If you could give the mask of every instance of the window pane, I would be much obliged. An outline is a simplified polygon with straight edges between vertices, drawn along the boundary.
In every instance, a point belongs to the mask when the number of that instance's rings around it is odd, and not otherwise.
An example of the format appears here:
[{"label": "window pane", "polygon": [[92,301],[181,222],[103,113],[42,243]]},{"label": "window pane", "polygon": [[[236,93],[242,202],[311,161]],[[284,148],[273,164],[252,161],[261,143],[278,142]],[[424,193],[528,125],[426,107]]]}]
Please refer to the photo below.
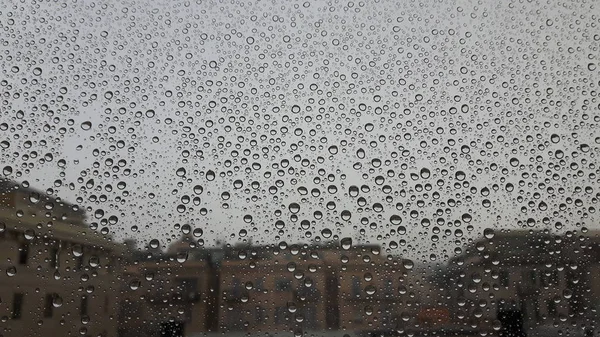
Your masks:
[{"label": "window pane", "polygon": [[600,139],[599,8],[594,1],[310,1],[8,1],[0,10],[0,266],[0,318],[3,336],[403,336],[586,336],[599,334],[600,287],[599,174]]}]

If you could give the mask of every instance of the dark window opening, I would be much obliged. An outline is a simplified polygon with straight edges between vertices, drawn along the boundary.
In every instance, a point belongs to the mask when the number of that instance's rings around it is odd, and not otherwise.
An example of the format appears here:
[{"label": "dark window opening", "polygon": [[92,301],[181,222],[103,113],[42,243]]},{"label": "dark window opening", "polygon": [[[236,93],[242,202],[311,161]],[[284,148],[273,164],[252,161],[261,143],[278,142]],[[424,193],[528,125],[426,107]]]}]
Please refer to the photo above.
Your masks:
[{"label": "dark window opening", "polygon": [[235,278],[232,281],[232,288],[231,295],[237,298],[241,296],[242,288],[241,282],[239,279]]},{"label": "dark window opening", "polygon": [[281,324],[285,322],[286,318],[287,307],[280,306],[275,308],[274,318],[275,324]]},{"label": "dark window opening", "polygon": [[266,317],[267,318],[265,309],[259,306],[258,305],[255,309],[255,319],[257,323],[263,323],[266,321]]},{"label": "dark window opening", "polygon": [[195,298],[199,292],[198,287],[198,279],[196,278],[178,278],[177,281],[177,289],[181,294],[183,296],[187,298]]},{"label": "dark window opening", "polygon": [[556,316],[557,312],[557,308],[556,303],[553,299],[548,299],[547,302],[547,306],[548,314],[553,317]]},{"label": "dark window opening", "polygon": [[264,289],[264,279],[262,278],[260,278],[256,281],[255,288],[258,291],[263,291]]},{"label": "dark window opening", "polygon": [[104,300],[104,313],[108,313],[110,303],[109,296],[107,295],[105,295]]},{"label": "dark window opening", "polygon": [[291,288],[291,283],[289,279],[278,279],[276,282],[276,290],[279,291],[289,291]]},{"label": "dark window opening", "polygon": [[58,249],[56,248],[52,248],[50,252],[50,267],[52,268],[56,268],[58,264]]},{"label": "dark window opening", "polygon": [[53,304],[55,295],[53,294],[46,294],[44,306],[44,317],[47,318],[51,318],[53,315]]},{"label": "dark window opening", "polygon": [[19,264],[23,265],[27,264],[29,252],[29,248],[28,244],[24,243],[23,245],[22,243],[19,249]]},{"label": "dark window opening", "polygon": [[12,319],[20,319],[22,316],[22,310],[24,298],[24,294],[20,293],[15,293],[13,296],[12,317]]},{"label": "dark window opening", "polygon": [[83,266],[83,263],[84,259],[83,255],[80,255],[75,257],[75,269],[77,270],[81,270]]},{"label": "dark window opening", "polygon": [[88,314],[88,297],[86,296],[82,296],[80,303],[80,316],[87,316]]},{"label": "dark window opening", "polygon": [[508,271],[504,270],[500,271],[499,280],[500,278],[500,285],[504,287],[505,287],[509,286],[509,282],[510,280]]},{"label": "dark window opening", "polygon": [[352,279],[352,292],[353,296],[357,297],[360,296],[361,292],[361,282],[359,278],[357,276],[353,276]]}]

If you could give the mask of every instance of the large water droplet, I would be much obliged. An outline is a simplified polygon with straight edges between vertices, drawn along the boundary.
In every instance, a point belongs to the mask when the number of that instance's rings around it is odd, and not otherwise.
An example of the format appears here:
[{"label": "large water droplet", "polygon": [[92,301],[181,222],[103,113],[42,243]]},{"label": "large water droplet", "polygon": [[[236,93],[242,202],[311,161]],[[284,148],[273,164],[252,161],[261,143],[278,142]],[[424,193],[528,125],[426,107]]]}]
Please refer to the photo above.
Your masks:
[{"label": "large water droplet", "polygon": [[349,250],[352,246],[352,239],[348,237],[344,237],[346,238],[342,238],[340,242],[342,249],[347,250]]}]

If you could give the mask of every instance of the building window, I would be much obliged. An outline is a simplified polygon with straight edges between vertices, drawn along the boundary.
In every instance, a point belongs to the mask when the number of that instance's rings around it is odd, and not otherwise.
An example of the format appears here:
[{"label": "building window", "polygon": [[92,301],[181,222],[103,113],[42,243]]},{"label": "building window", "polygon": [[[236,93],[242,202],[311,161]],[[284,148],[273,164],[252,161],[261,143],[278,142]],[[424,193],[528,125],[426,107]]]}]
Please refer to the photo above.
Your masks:
[{"label": "building window", "polygon": [[260,278],[256,280],[255,289],[258,291],[263,291],[264,289],[264,279],[262,278]]},{"label": "building window", "polygon": [[23,265],[27,264],[29,252],[29,245],[26,243],[24,243],[20,245],[19,250],[19,258],[18,260],[19,264]]},{"label": "building window", "polygon": [[22,310],[24,298],[24,294],[20,293],[15,293],[13,296],[12,317],[12,319],[20,319],[22,316]]},{"label": "building window", "polygon": [[176,280],[177,284],[177,289],[180,293],[183,298],[192,300],[196,298],[199,292],[198,287],[198,278],[179,278]]},{"label": "building window", "polygon": [[88,297],[84,295],[81,299],[80,302],[80,316],[87,316],[88,314]]},{"label": "building window", "polygon": [[275,324],[281,324],[285,322],[286,318],[286,311],[287,311],[286,307],[280,306],[279,306],[275,308],[274,316],[274,320]]},{"label": "building window", "polygon": [[241,296],[242,287],[241,282],[238,278],[233,278],[232,283],[232,290],[231,292],[232,296],[236,297],[236,298]]},{"label": "building window", "polygon": [[504,287],[508,287],[509,285],[510,277],[508,272],[509,271],[503,270],[501,271],[500,272],[499,278],[500,280],[500,285]]},{"label": "building window", "polygon": [[557,312],[557,308],[556,303],[553,299],[548,299],[547,302],[547,307],[548,315],[553,317],[556,316]]},{"label": "building window", "polygon": [[353,309],[353,322],[358,324],[362,323],[363,319],[363,310],[365,309],[359,308],[358,307]]},{"label": "building window", "polygon": [[228,324],[227,328],[230,330],[237,331],[243,330],[244,327],[243,324],[244,317],[242,311],[238,310],[234,310],[236,311],[229,312],[228,315]]},{"label": "building window", "polygon": [[534,299],[532,304],[533,306],[534,311],[534,315],[535,321],[540,321],[541,319],[540,304],[538,298]]},{"label": "building window", "polygon": [[556,270],[552,270],[550,274],[549,280],[549,284],[552,285],[557,285],[559,284],[559,280],[558,271]]},{"label": "building window", "polygon": [[393,285],[392,280],[388,279],[387,279],[384,286],[384,294],[388,297],[393,295]]},{"label": "building window", "polygon": [[56,268],[58,264],[58,255],[59,253],[58,248],[52,248],[50,252],[50,267],[52,268]]},{"label": "building window", "polygon": [[266,313],[265,309],[259,306],[258,305],[255,309],[255,321],[258,323],[264,323],[266,320]]},{"label": "building window", "polygon": [[552,285],[557,285],[558,283],[558,274],[556,270],[552,270],[554,271],[547,271],[543,272],[540,276],[540,282],[542,286],[546,287]]},{"label": "building window", "polygon": [[305,324],[307,328],[313,329],[317,328],[317,311],[315,306],[311,305],[312,306],[306,306],[305,309]]},{"label": "building window", "polygon": [[83,267],[84,256],[82,255],[75,257],[75,269],[77,270],[81,270]]},{"label": "building window", "polygon": [[529,279],[528,281],[530,285],[535,286],[537,283],[537,272],[534,270],[530,270],[528,274]]},{"label": "building window", "polygon": [[355,298],[356,297],[360,296],[361,292],[361,281],[358,276],[353,276],[352,279],[352,294]]},{"label": "building window", "polygon": [[276,282],[276,290],[279,291],[289,291],[291,288],[291,283],[289,279],[278,279]]},{"label": "building window", "polygon": [[116,265],[118,261],[118,259],[114,258],[110,258],[109,261],[109,263],[107,267],[107,270],[109,274],[113,274],[115,270]]},{"label": "building window", "polygon": [[56,295],[54,294],[46,294],[44,306],[44,317],[47,318],[51,318],[53,315],[53,305],[54,299]]},{"label": "building window", "polygon": [[105,295],[104,300],[104,313],[108,313],[110,303],[109,296],[110,295]]}]

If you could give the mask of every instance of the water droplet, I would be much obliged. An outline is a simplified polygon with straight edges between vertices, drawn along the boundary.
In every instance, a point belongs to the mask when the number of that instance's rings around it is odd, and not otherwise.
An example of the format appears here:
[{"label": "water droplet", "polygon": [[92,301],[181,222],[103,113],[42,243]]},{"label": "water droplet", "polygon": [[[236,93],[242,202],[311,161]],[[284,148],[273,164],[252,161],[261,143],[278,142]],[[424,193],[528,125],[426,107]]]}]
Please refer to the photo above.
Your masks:
[{"label": "water droplet", "polygon": [[54,295],[52,298],[52,305],[57,308],[62,306],[63,304],[63,299],[59,295],[55,294]]},{"label": "water droplet", "polygon": [[275,227],[279,230],[283,229],[285,226],[285,222],[281,220],[277,220],[275,223]]},{"label": "water droplet", "polygon": [[160,245],[160,244],[159,240],[155,239],[152,239],[149,243],[150,248],[155,249],[157,249]]},{"label": "water droplet", "polygon": [[348,237],[344,237],[346,238],[342,238],[340,242],[342,249],[347,250],[349,250],[351,248],[352,244],[352,239]]},{"label": "water droplet", "polygon": [[292,214],[297,214],[300,210],[300,205],[296,203],[291,203],[288,208]]},{"label": "water droplet", "polygon": [[31,192],[29,195],[29,201],[34,204],[36,204],[40,201],[41,197],[39,193],[35,192]]},{"label": "water droplet", "polygon": [[10,166],[5,166],[3,169],[3,174],[6,176],[8,176],[12,174],[13,172],[13,168]]},{"label": "water droplet", "polygon": [[483,234],[484,232],[484,237],[488,239],[492,239],[495,235],[494,229],[490,228],[485,228]]},{"label": "water droplet", "polygon": [[239,189],[243,187],[243,181],[238,179],[234,181],[233,185],[235,189]]},{"label": "water droplet", "polygon": [[17,267],[11,266],[7,268],[6,271],[7,276],[11,277],[16,275],[17,273],[17,269],[15,268]]},{"label": "water droplet", "polygon": [[359,188],[357,186],[353,185],[349,187],[349,192],[348,192],[351,197],[354,197],[358,196],[359,192]]},{"label": "water droplet", "polygon": [[177,262],[182,263],[184,263],[188,258],[188,251],[186,250],[177,253],[176,258]]},{"label": "water droplet", "polygon": [[129,284],[130,289],[135,291],[136,290],[141,286],[141,282],[138,280],[131,280]]},{"label": "water droplet", "polygon": [[71,249],[73,256],[77,257],[81,257],[83,254],[83,246],[79,244],[76,244],[72,246]]}]

